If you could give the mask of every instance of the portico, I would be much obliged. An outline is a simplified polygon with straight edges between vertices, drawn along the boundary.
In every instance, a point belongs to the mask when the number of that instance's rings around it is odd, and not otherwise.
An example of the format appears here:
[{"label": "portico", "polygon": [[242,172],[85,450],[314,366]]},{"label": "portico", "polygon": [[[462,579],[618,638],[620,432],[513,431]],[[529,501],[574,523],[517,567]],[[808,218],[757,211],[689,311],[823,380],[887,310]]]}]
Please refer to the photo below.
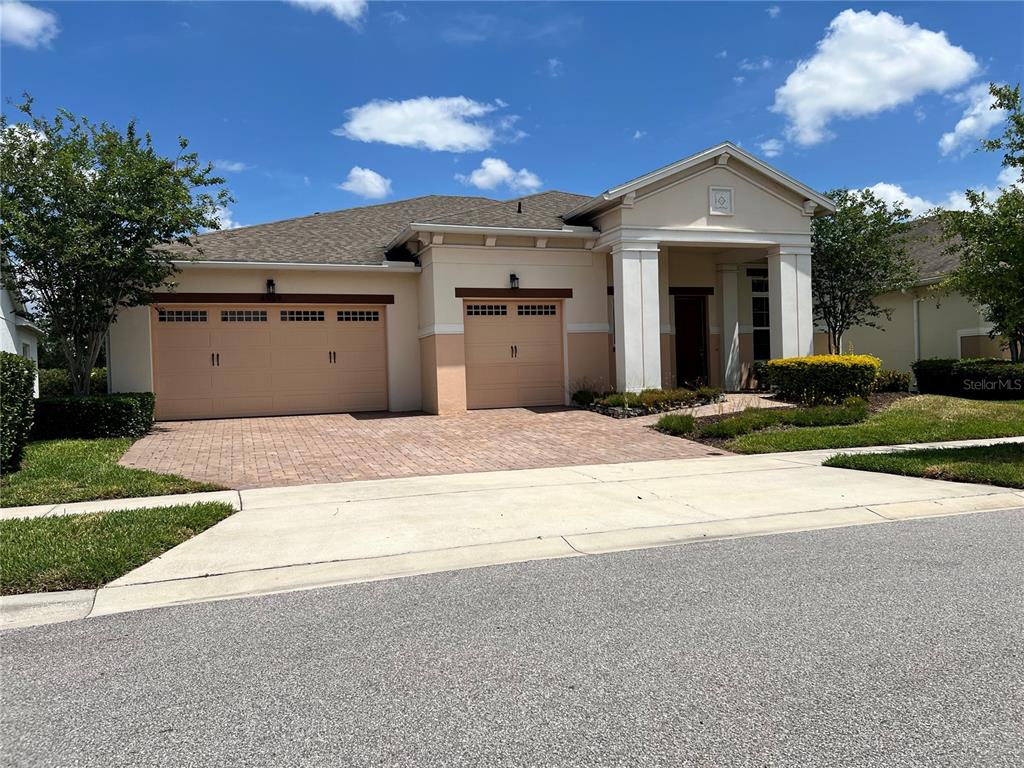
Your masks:
[{"label": "portico", "polygon": [[601,233],[595,249],[608,252],[615,389],[635,392],[647,388],[707,382],[734,391],[750,385],[755,360],[811,354],[813,350],[810,219],[835,210],[830,200],[780,173],[731,144],[724,144],[611,190],[565,216],[570,223],[587,218]]}]

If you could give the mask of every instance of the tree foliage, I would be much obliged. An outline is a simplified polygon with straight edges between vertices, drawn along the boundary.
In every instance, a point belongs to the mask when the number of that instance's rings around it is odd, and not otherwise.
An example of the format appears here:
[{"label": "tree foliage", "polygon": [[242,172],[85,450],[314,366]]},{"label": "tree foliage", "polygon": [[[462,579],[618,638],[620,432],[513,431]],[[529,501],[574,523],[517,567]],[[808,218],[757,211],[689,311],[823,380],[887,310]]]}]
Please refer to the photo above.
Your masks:
[{"label": "tree foliage", "polygon": [[155,150],[150,134],[140,134],[133,120],[122,133],[107,123],[95,123],[61,109],[51,120],[35,114],[30,96],[19,107],[25,121],[13,124],[0,115],[0,245],[4,258],[3,282],[39,314],[64,357],[76,394],[89,394],[90,375],[109,329],[121,309],[147,304],[154,289],[166,284],[175,271],[169,252],[156,246],[172,243],[190,244],[202,228],[218,229],[217,211],[232,200],[226,190],[206,191],[224,183],[179,137],[177,157],[165,158]]},{"label": "tree foliage", "polygon": [[815,317],[826,326],[829,338],[829,352],[839,352],[843,335],[853,326],[879,327],[877,319],[883,316],[890,318],[890,311],[875,303],[875,297],[886,292],[907,288],[918,278],[918,267],[907,251],[910,210],[899,205],[890,205],[868,190],[838,189],[828,193],[838,208],[833,215],[814,219],[812,223],[812,287]]},{"label": "tree foliage", "polygon": [[995,200],[990,200],[983,191],[967,190],[968,211],[947,211],[942,214],[942,224],[947,252],[959,256],[959,267],[944,280],[944,289],[958,291],[980,307],[983,315],[993,326],[992,335],[1004,337],[1008,342],[1012,360],[1019,361],[1024,353],[1024,114],[1021,109],[1020,88],[990,84],[990,91],[994,97],[993,109],[1007,109],[1007,119],[1002,137],[982,141],[982,149],[1004,152],[1002,166],[1020,169],[1021,179],[1013,186],[1003,189]]}]

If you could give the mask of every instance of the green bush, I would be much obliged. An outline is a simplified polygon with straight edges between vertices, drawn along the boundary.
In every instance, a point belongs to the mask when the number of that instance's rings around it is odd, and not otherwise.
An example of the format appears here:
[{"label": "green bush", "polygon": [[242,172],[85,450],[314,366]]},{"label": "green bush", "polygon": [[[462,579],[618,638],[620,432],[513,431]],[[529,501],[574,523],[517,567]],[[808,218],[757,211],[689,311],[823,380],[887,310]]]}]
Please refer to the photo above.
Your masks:
[{"label": "green bush", "polygon": [[585,407],[590,405],[599,399],[600,395],[595,391],[588,389],[582,389],[574,391],[571,397],[571,401],[578,406]]},{"label": "green bush", "polygon": [[912,364],[919,391],[924,394],[940,394],[977,399],[999,400],[1004,399],[1024,399],[1024,363],[998,358],[979,358],[959,360],[934,358],[918,361]]},{"label": "green bush", "polygon": [[617,408],[627,407],[630,408],[636,408],[641,406],[640,396],[636,393],[612,393],[598,400],[598,404],[608,407]]},{"label": "green bush", "polygon": [[711,404],[724,400],[724,392],[719,388],[708,386],[700,386],[695,391],[698,403],[702,404]]},{"label": "green bush", "polygon": [[753,362],[752,366],[752,370],[757,390],[768,390],[770,387],[770,380],[768,364],[769,360],[758,360]]},{"label": "green bush", "polygon": [[659,419],[654,428],[658,431],[671,435],[678,436],[684,435],[693,431],[694,427],[694,419],[692,416],[683,414],[667,414]]},{"label": "green bush", "polygon": [[34,362],[12,353],[0,352],[0,468],[4,471],[16,471],[20,465],[23,451],[28,440],[34,417],[34,392],[36,368]]},{"label": "green bush", "polygon": [[817,355],[813,356],[768,360],[766,364],[773,387],[783,399],[810,405],[839,403],[852,396],[865,397],[870,393],[881,367],[881,362],[878,358],[867,355]]},{"label": "green bush", "polygon": [[909,374],[902,371],[894,370],[881,370],[874,384],[873,390],[877,392],[905,392],[909,391],[911,378]]},{"label": "green bush", "polygon": [[151,429],[154,418],[155,397],[152,393],[144,392],[41,399],[36,403],[36,417],[32,435],[37,439],[74,438],[140,437]]},{"label": "green bush", "polygon": [[749,408],[738,415],[705,425],[700,431],[700,436],[705,437],[729,439],[779,425],[810,427],[847,425],[857,423],[866,419],[868,414],[868,403],[861,398],[854,397],[846,400],[839,406],[826,405],[798,408]]},{"label": "green bush", "polygon": [[[69,372],[62,368],[39,369],[40,398],[52,398],[73,395]],[[107,369],[103,367],[93,368],[91,375],[91,394],[102,394],[107,392]]]}]

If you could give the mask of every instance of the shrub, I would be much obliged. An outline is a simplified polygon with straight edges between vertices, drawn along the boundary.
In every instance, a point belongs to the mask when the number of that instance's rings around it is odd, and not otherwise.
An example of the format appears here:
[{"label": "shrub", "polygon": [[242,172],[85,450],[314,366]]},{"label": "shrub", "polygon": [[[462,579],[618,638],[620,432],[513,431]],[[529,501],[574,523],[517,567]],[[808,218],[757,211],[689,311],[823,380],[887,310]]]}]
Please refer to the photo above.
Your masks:
[{"label": "shrub", "polygon": [[[62,368],[39,369],[40,398],[53,398],[73,395],[69,372]],[[91,373],[91,394],[102,394],[107,392],[107,368],[97,367]]]},{"label": "shrub", "polygon": [[758,360],[753,362],[752,367],[752,372],[755,379],[756,390],[766,390],[770,388],[770,380],[768,364],[768,360]]},{"label": "shrub", "polygon": [[868,403],[861,398],[852,397],[846,400],[839,406],[826,405],[798,408],[749,408],[738,415],[705,425],[700,432],[700,437],[732,438],[778,425],[806,426],[828,426],[847,425],[863,421],[868,416]]},{"label": "shrub", "polygon": [[599,394],[593,390],[587,389],[581,389],[573,392],[571,399],[574,404],[583,407],[590,405],[600,398]]},{"label": "shrub", "polygon": [[905,392],[909,391],[911,378],[909,374],[902,371],[894,370],[881,370],[874,384],[873,390],[877,392]]},{"label": "shrub", "polygon": [[959,360],[934,358],[918,361],[912,364],[919,391],[926,394],[939,394],[978,399],[1024,399],[1024,363],[997,358],[979,358]]},{"label": "shrub", "polygon": [[155,400],[153,393],[144,392],[41,399],[36,403],[36,419],[32,437],[39,439],[72,438],[139,437],[149,432],[153,424]]},{"label": "shrub", "polygon": [[624,407],[633,408],[639,407],[641,404],[640,398],[638,394],[628,393],[612,393],[604,397],[597,401],[599,404],[607,407],[620,408]]},{"label": "shrub", "polygon": [[670,435],[679,436],[691,433],[694,427],[694,419],[692,416],[683,414],[669,414],[661,417],[655,425],[656,430]]},{"label": "shrub", "polygon": [[707,386],[701,386],[695,391],[697,400],[700,404],[709,404],[719,402],[724,400],[724,396],[723,391],[719,388]]},{"label": "shrub", "polygon": [[34,391],[36,370],[33,362],[13,353],[0,352],[0,468],[4,471],[14,471],[18,469],[24,448],[28,440],[33,421],[34,411]]},{"label": "shrub", "polygon": [[867,355],[816,355],[811,356],[769,360],[767,366],[772,385],[783,399],[810,405],[841,402],[852,396],[865,397],[869,394],[881,367],[881,362],[878,358]]}]

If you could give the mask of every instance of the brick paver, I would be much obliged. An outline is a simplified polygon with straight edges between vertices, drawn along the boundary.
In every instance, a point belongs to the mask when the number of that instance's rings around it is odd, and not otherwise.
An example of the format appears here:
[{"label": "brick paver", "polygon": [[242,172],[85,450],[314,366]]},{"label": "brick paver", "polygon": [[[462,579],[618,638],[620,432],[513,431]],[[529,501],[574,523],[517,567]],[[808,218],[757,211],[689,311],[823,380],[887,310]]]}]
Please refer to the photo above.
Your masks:
[{"label": "brick paver", "polygon": [[636,461],[721,455],[722,451],[684,439],[663,435],[648,428],[655,418],[618,420],[580,409],[502,409],[441,416],[415,414],[344,414],[159,423],[152,433],[135,443],[120,462],[124,465],[180,475],[233,488],[247,488],[458,473]]}]

